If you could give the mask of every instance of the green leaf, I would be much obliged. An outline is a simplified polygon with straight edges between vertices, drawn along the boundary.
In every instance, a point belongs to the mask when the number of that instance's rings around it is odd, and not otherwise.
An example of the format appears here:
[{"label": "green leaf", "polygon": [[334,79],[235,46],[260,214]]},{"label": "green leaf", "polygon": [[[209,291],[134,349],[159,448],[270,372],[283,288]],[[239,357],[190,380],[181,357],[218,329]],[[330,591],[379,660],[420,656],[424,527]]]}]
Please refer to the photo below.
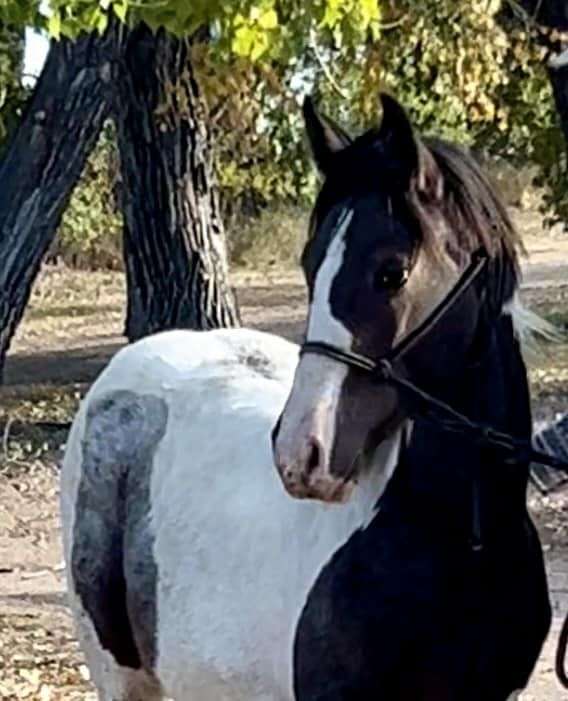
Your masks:
[{"label": "green leaf", "polygon": [[126,18],[128,10],[128,2],[122,2],[120,3],[114,3],[112,7],[115,14],[123,23],[126,22]]},{"label": "green leaf", "polygon": [[96,27],[97,31],[102,35],[105,31],[108,25],[108,16],[106,12],[101,12],[98,17]]}]

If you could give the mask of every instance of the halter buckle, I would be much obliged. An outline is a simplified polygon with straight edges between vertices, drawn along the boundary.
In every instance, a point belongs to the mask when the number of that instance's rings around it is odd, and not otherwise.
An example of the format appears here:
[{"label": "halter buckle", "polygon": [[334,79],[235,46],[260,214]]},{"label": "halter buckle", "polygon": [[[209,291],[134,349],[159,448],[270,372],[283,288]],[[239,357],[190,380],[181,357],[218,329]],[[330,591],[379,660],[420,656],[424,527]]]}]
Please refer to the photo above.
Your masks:
[{"label": "halter buckle", "polygon": [[373,371],[373,377],[375,381],[382,382],[387,382],[391,380],[393,376],[393,368],[391,363],[388,359],[384,358],[377,361],[375,367]]}]

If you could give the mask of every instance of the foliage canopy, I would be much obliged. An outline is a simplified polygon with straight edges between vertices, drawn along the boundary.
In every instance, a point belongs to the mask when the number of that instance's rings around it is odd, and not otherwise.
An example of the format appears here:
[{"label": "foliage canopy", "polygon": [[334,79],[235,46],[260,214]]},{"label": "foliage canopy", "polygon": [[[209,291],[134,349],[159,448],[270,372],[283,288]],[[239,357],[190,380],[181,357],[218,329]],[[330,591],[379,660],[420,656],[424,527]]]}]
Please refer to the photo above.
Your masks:
[{"label": "foliage canopy", "polygon": [[[408,107],[413,120],[422,131],[465,143],[480,152],[505,159],[520,167],[532,166],[547,189],[546,206],[568,222],[568,195],[565,188],[566,150],[558,124],[546,69],[546,53],[531,22],[502,12],[513,0],[277,0],[44,0],[23,0],[0,0],[0,14],[16,25],[31,24],[48,29],[54,36],[77,34],[80,30],[104,31],[112,14],[131,24],[143,20],[153,27],[162,26],[183,37],[204,24],[210,26],[212,41],[193,47],[193,60],[209,105],[226,213],[257,213],[264,207],[281,201],[304,202],[312,196],[316,181],[302,144],[302,126],[298,104],[303,92],[314,90],[327,111],[355,130],[367,126],[378,118],[376,96],[379,89],[387,87]],[[104,169],[95,170],[101,178]]]},{"label": "foliage canopy", "polygon": [[2,149],[2,144],[16,125],[20,115],[23,104],[27,95],[26,89],[22,86],[23,54],[24,42],[22,29],[5,24],[0,21],[0,154]]},{"label": "foliage canopy", "polygon": [[338,40],[351,42],[363,39],[370,33],[376,37],[380,30],[380,2],[372,0],[190,0],[89,0],[0,0],[0,12],[6,21],[19,26],[30,25],[46,29],[55,37],[62,35],[73,36],[82,31],[104,31],[110,16],[115,15],[121,20],[133,23],[143,21],[154,28],[162,27],[180,36],[187,36],[203,25],[211,26],[220,49],[256,59],[297,53],[309,33],[309,29],[315,27]]}]

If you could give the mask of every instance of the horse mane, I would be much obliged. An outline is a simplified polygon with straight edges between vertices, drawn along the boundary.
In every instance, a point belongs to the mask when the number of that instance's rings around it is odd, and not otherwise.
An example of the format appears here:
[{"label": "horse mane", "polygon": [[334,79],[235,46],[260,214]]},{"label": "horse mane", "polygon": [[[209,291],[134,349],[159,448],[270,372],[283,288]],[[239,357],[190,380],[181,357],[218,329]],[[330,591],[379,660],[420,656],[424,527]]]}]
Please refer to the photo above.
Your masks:
[{"label": "horse mane", "polygon": [[520,279],[519,257],[527,254],[520,235],[512,221],[496,187],[482,169],[477,159],[463,147],[437,139],[430,139],[427,145],[443,175],[446,189],[445,216],[455,237],[455,245],[470,252],[482,246],[496,261],[497,267],[507,268],[514,276],[514,291],[509,298],[500,300],[504,312],[511,315],[515,333],[528,360],[537,358],[542,350],[540,342],[557,343],[565,340],[564,335],[557,327],[523,305],[517,290]]},{"label": "horse mane", "polygon": [[521,239],[495,186],[481,168],[479,163],[471,153],[458,145],[437,139],[423,141],[443,179],[443,197],[433,204],[428,198],[421,197],[415,183],[411,182],[407,195],[407,201],[418,222],[421,234],[421,243],[433,257],[442,257],[449,254],[459,266],[464,266],[473,252],[483,247],[489,257],[487,288],[487,299],[496,312],[511,300],[519,285],[520,275],[519,256],[525,252]]},{"label": "horse mane", "polygon": [[511,316],[515,334],[519,342],[526,361],[530,364],[536,364],[542,358],[543,344],[557,344],[566,342],[566,336],[563,330],[548,321],[525,306],[520,299],[518,293],[515,293],[510,301],[504,305],[503,312]]},{"label": "horse mane", "polygon": [[491,257],[505,256],[513,268],[517,278],[519,270],[519,256],[526,254],[518,231],[512,221],[495,185],[486,174],[473,154],[461,146],[438,139],[430,139],[426,143],[443,177],[445,192],[443,208],[445,218],[455,239],[453,243],[456,248],[470,252],[480,247],[484,248]]}]

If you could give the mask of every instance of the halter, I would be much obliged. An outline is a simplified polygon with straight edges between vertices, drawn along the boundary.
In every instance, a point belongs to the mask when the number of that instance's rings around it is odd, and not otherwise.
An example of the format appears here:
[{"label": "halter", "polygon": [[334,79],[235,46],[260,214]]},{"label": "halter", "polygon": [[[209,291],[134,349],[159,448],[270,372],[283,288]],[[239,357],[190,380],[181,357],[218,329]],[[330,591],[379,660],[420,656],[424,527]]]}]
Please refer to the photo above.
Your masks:
[{"label": "halter", "polygon": [[[300,347],[300,356],[311,353],[326,357],[368,375],[374,383],[394,386],[408,400],[411,407],[411,414],[433,423],[443,430],[464,435],[485,450],[496,450],[508,464],[526,464],[535,461],[568,474],[568,462],[549,454],[536,450],[530,441],[521,440],[483,424],[473,421],[444,402],[430,394],[396,372],[393,365],[399,361],[426,336],[463,296],[486,268],[489,260],[488,252],[482,248],[473,253],[469,264],[453,287],[422,323],[404,337],[382,358],[376,359],[323,342],[307,341]],[[472,550],[477,554],[483,550],[480,523],[479,492],[477,480],[473,482]],[[560,635],[556,657],[556,673],[564,687],[568,689],[568,675],[563,664],[568,646],[568,614]]]},{"label": "halter", "polygon": [[540,462],[558,470],[568,473],[568,462],[557,457],[534,449],[530,441],[524,441],[480,423],[473,421],[444,402],[430,394],[396,372],[393,366],[422,340],[464,295],[487,267],[489,257],[485,249],[479,249],[472,254],[470,263],[453,287],[422,323],[400,340],[386,356],[375,360],[365,355],[343,349],[328,343],[316,341],[307,341],[300,347],[300,356],[311,353],[324,356],[368,375],[374,383],[393,385],[410,400],[412,414],[435,423],[442,429],[464,434],[484,448],[494,448],[503,453],[507,462],[512,463]]}]

